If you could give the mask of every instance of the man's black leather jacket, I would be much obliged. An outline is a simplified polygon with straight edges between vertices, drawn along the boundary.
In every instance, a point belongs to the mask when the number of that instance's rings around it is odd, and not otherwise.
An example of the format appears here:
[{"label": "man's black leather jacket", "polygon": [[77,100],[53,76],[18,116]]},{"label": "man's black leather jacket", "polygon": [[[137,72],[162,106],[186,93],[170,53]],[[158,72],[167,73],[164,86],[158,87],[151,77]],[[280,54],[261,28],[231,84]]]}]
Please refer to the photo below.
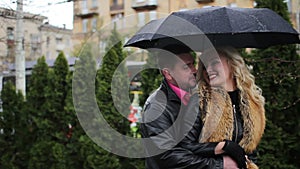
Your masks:
[{"label": "man's black leather jacket", "polygon": [[[192,112],[187,114],[186,110],[187,106],[182,105],[179,98],[169,86],[164,79],[159,89],[152,94],[147,100],[145,104],[142,116],[143,120],[141,124],[141,131],[143,138],[151,138],[144,141],[146,152],[149,157],[146,160],[146,169],[167,169],[176,168],[199,169],[223,169],[223,160],[222,156],[214,156],[214,150],[217,143],[200,143],[196,142],[192,143],[189,137],[193,135],[193,131],[189,132],[189,131],[194,125],[194,121],[200,119],[197,112]],[[189,119],[188,123],[184,122]],[[196,151],[197,155],[192,151]],[[186,149],[191,147],[191,150]]]}]

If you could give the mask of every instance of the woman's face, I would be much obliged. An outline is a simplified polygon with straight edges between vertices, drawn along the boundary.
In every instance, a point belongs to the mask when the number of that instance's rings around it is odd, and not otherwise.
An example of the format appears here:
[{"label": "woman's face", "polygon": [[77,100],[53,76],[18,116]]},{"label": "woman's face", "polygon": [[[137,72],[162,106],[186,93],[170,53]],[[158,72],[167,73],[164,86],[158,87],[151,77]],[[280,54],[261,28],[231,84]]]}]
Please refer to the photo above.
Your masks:
[{"label": "woman's face", "polygon": [[214,87],[222,87],[229,91],[234,90],[235,86],[234,84],[234,80],[232,74],[231,68],[228,64],[228,62],[227,58],[220,54],[221,55],[210,56],[203,61],[205,66],[203,73],[204,78],[207,83]]}]

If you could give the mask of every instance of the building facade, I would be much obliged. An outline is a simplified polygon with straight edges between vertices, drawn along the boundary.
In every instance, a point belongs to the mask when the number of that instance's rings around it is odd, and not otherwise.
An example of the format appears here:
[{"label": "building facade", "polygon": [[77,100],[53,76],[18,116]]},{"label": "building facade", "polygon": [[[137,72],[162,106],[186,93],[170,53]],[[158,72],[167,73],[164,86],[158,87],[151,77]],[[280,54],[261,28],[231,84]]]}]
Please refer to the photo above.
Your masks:
[{"label": "building facade", "polygon": [[72,46],[73,48],[72,39],[72,30],[58,27],[47,24],[44,24],[39,27],[41,35],[41,47],[42,53],[46,58],[47,59],[55,59],[58,55],[59,53],[63,51],[66,57],[68,58],[72,56]]},{"label": "building facade", "polygon": [[[175,11],[212,6],[221,6],[244,7],[253,7],[255,1],[251,0],[103,0],[83,0],[79,1],[74,1],[74,9],[73,42],[75,46],[87,41],[96,41],[99,49],[102,53],[106,45],[104,40],[105,36],[105,32],[112,29],[115,25],[118,31],[125,35],[124,40],[128,39],[135,32],[141,27],[151,20],[152,20],[167,16],[171,12]],[[129,35],[127,37],[125,32]]]},{"label": "building facade", "polygon": [[[44,56],[48,59],[55,59],[60,51],[64,51],[66,56],[70,56],[71,54],[72,44],[71,40],[72,34],[72,30],[61,28],[55,27],[43,22],[47,19],[47,17],[24,12],[23,16],[23,34],[22,45],[26,61],[30,61],[35,60],[40,57]],[[8,70],[8,65],[15,62],[15,49],[16,44],[15,40],[16,36],[16,11],[9,9],[4,8],[0,8],[0,66],[0,74]]]},{"label": "building facade", "polygon": [[290,14],[291,21],[295,29],[299,32],[300,32],[300,0],[286,0],[288,8],[288,10]]}]

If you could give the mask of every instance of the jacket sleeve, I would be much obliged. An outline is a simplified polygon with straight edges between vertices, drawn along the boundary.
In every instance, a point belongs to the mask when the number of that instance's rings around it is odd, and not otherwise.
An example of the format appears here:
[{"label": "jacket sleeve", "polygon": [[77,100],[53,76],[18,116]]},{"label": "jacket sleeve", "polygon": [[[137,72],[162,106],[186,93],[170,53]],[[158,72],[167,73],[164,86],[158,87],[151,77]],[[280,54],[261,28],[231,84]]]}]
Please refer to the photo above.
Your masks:
[{"label": "jacket sleeve", "polygon": [[[179,114],[176,118],[173,111],[166,108],[164,111],[164,107],[158,102],[155,102],[147,104],[143,116],[143,123],[141,124],[141,128],[142,134],[144,138],[151,138],[144,142],[148,155],[155,154],[155,151],[162,151],[155,158],[161,168],[181,168],[198,169],[223,168],[223,163],[222,156],[214,156],[214,148],[216,145],[216,143],[200,143],[194,142],[196,137],[197,133],[190,132],[194,139],[189,138],[189,134],[185,137],[184,133],[187,129],[189,125],[184,125],[185,120],[179,120],[186,116],[182,114],[186,111],[179,112]],[[181,108],[179,107],[175,107],[174,111]],[[193,116],[196,120],[197,114]]]},{"label": "jacket sleeve", "polygon": [[199,95],[195,94],[191,96],[191,97],[188,105],[184,111],[184,115],[183,120],[184,122],[181,128],[181,134],[186,136],[185,137],[181,142],[181,146],[188,150],[193,152],[193,153],[203,157],[215,157],[215,148],[219,142],[199,143],[199,141],[200,133],[203,126],[201,119],[201,113],[199,109]]},{"label": "jacket sleeve", "polygon": [[173,169],[177,168],[196,169],[223,169],[223,163],[222,156],[208,157],[207,157],[196,155],[192,152],[182,147],[175,147],[171,150],[167,151],[160,156],[160,165],[163,168]]}]

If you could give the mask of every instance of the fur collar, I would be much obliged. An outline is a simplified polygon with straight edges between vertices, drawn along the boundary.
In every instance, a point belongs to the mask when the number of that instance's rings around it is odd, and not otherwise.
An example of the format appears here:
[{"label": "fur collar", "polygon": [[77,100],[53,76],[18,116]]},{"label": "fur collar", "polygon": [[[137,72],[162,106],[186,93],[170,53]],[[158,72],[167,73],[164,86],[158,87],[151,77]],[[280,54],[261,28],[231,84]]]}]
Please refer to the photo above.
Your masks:
[{"label": "fur collar", "polygon": [[[202,115],[203,126],[199,142],[218,142],[222,141],[226,139],[232,140],[232,136],[234,128],[233,123],[234,123],[233,112],[231,101],[229,94],[225,90],[218,88],[212,88],[208,89],[202,89],[202,94],[200,94],[201,99],[200,100],[200,107]],[[239,144],[243,147],[246,153],[250,153],[255,150],[262,137],[265,127],[265,114],[263,105],[258,105],[252,100],[247,99],[241,101],[244,103],[240,105],[241,112],[244,123],[243,125],[244,127],[243,137]]]}]

